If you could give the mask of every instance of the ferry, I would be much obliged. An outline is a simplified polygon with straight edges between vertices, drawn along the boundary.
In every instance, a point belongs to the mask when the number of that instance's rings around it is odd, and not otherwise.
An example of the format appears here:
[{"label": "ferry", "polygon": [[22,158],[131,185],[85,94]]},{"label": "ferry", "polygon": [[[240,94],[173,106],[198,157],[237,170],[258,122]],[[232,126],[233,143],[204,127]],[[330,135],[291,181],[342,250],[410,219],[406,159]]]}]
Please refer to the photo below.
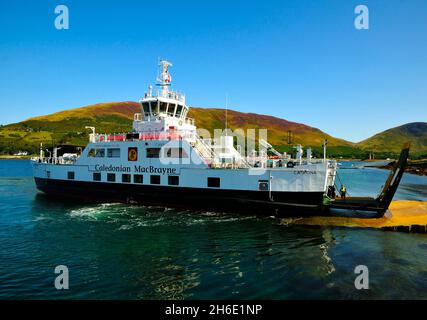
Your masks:
[{"label": "ferry", "polygon": [[[59,156],[57,147],[46,157],[42,145],[39,157],[31,159],[37,189],[49,195],[83,199],[91,201],[103,201],[171,207],[190,208],[218,211],[238,211],[285,215],[306,214],[319,214],[349,207],[383,214],[388,206],[380,196],[375,199],[347,199],[339,202],[331,195],[337,172],[337,162],[326,158],[326,144],[324,144],[324,158],[313,159],[309,147],[305,154],[301,145],[296,146],[296,154],[294,158],[285,153],[279,153],[265,140],[259,139],[259,150],[252,150],[246,155],[235,144],[234,137],[226,133],[217,138],[205,138],[199,134],[194,120],[187,117],[189,110],[184,94],[171,90],[170,62],[161,59],[157,79],[157,91],[151,86],[140,101],[141,112],[134,115],[132,131],[124,134],[109,134],[97,133],[95,127],[90,127],[89,144],[79,153],[66,153]],[[397,184],[401,177],[394,177]]]}]

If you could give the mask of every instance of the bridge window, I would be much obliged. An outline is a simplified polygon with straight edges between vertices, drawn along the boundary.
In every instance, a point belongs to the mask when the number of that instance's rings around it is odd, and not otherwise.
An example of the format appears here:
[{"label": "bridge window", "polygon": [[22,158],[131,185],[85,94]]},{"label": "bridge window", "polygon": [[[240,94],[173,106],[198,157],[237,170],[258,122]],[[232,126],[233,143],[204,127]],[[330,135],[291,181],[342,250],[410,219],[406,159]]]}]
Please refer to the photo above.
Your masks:
[{"label": "bridge window", "polygon": [[160,176],[158,175],[151,175],[150,178],[150,184],[160,184]]},{"label": "bridge window", "polygon": [[157,114],[158,112],[158,101],[154,101],[150,103],[151,107],[151,111],[153,114]]},{"label": "bridge window", "polygon": [[146,150],[147,154],[147,158],[159,158],[160,150],[160,148],[147,148]]},{"label": "bridge window", "polygon": [[159,112],[162,113],[166,113],[167,109],[167,103],[163,102],[160,102],[159,108]]},{"label": "bridge window", "polygon": [[149,116],[150,114],[150,112],[149,103],[147,102],[143,103],[142,104],[142,108],[144,115],[145,115]]},{"label": "bridge window", "polygon": [[135,174],[134,177],[134,183],[141,184],[143,183],[143,175],[141,175]]},{"label": "bridge window", "polygon": [[113,173],[108,173],[107,176],[107,181],[110,182],[115,182],[116,180],[116,175]]},{"label": "bridge window", "polygon": [[176,115],[174,116],[179,117],[180,117],[183,109],[183,106],[178,104],[177,107],[176,111]]},{"label": "bridge window", "polygon": [[75,178],[75,172],[70,171],[68,172],[67,173],[67,178],[70,180],[74,180]]},{"label": "bridge window", "polygon": [[130,183],[131,181],[131,175],[129,174],[122,174],[122,182],[125,183]]},{"label": "bridge window", "polygon": [[93,181],[101,181],[101,173],[99,172],[94,172],[93,175]]},{"label": "bridge window", "polygon": [[170,103],[168,107],[168,114],[169,114],[173,115],[175,111],[176,105],[177,104],[174,104]]},{"label": "bridge window", "polygon": [[108,148],[107,151],[107,157],[112,158],[120,158],[120,148]]},{"label": "bridge window", "polygon": [[105,157],[105,149],[103,149],[93,148],[92,150],[91,148],[88,154],[88,157],[97,157],[97,158],[101,157]]},{"label": "bridge window", "polygon": [[179,185],[179,176],[168,176],[168,184],[171,185]]},{"label": "bridge window", "polygon": [[220,178],[216,177],[208,177],[207,179],[207,183],[208,187],[213,188],[219,188],[220,186]]}]

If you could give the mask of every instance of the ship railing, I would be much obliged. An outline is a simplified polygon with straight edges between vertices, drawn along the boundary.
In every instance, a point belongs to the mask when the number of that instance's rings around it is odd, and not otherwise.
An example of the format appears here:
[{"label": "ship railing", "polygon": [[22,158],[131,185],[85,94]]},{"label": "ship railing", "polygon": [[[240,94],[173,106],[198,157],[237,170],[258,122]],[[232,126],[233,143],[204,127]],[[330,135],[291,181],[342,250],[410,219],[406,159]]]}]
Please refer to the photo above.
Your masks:
[{"label": "ship railing", "polygon": [[175,100],[185,103],[185,95],[179,92],[172,91],[168,91],[166,94],[162,91],[164,90],[159,89],[153,94],[145,94],[144,98],[154,98],[161,97]]},{"label": "ship railing", "polygon": [[253,167],[258,168],[256,167],[264,168],[267,166],[267,162],[268,158],[263,156],[247,156],[246,158],[246,162],[249,163],[250,166]]},{"label": "ship railing", "polygon": [[[296,159],[280,159],[270,158],[266,155],[260,155],[253,156],[255,155],[251,155],[246,157],[246,161],[253,167],[266,168],[287,167],[288,162],[292,162],[291,167],[305,165],[314,165],[324,163],[324,159],[313,159],[309,161],[306,158],[300,161]],[[328,168],[334,168],[334,165],[328,161]]]},{"label": "ship railing", "polygon": [[169,113],[163,113],[169,117],[172,117],[179,118],[184,123],[192,125],[195,125],[195,120],[193,118],[187,117],[180,118],[179,116],[177,117],[177,115],[173,113],[167,112]]},{"label": "ship railing", "polygon": [[77,158],[73,158],[53,157],[32,157],[31,160],[38,163],[48,164],[61,165],[72,165],[76,163]]},{"label": "ship railing", "polygon": [[[144,118],[144,120],[150,121],[160,121],[161,118],[165,116],[169,117],[176,118],[180,119],[184,123],[192,125],[195,125],[195,121],[194,119],[189,117],[181,118],[180,116],[170,112],[160,112],[160,114],[157,113],[157,111],[152,114],[153,115],[147,114]],[[134,120],[137,121],[143,121],[143,119],[140,118],[136,119],[134,115]]]},{"label": "ship railing", "polygon": [[215,145],[212,145],[212,139],[203,139],[197,135],[193,146],[199,154],[211,168],[241,168],[245,167],[245,164],[238,160],[234,164],[226,163],[221,163],[221,158],[219,154],[215,149]]},{"label": "ship railing", "polygon": [[196,135],[194,135],[195,141],[193,146],[194,148],[199,154],[207,163],[207,164],[211,165],[215,162],[215,158],[219,157],[217,156],[213,148],[204,141],[200,136]]},{"label": "ship railing", "polygon": [[224,168],[229,169],[250,168],[251,166],[244,157],[240,155],[235,157],[232,162],[223,162],[220,154],[222,147],[212,144],[212,139],[203,139],[197,135],[195,142],[193,146],[198,152],[199,154],[206,162],[211,168]]},{"label": "ship railing", "polygon": [[242,148],[239,144],[237,147],[237,151],[240,157],[239,159],[240,163],[240,167],[241,166],[245,168],[250,168],[254,166],[248,161],[247,157],[243,156],[242,153]]},{"label": "ship railing", "polygon": [[189,130],[188,132],[180,130],[176,132],[163,132],[155,131],[140,133],[123,133],[101,134],[95,134],[94,141],[97,142],[118,142],[135,141],[144,140],[142,141],[151,140],[180,140],[191,139],[195,137],[195,134]]},{"label": "ship railing", "polygon": [[324,160],[322,159],[312,159],[309,161],[306,159],[300,161],[302,162],[299,162],[299,161],[295,159],[291,159],[290,161],[292,161],[299,165],[304,165],[317,164],[324,163]]}]

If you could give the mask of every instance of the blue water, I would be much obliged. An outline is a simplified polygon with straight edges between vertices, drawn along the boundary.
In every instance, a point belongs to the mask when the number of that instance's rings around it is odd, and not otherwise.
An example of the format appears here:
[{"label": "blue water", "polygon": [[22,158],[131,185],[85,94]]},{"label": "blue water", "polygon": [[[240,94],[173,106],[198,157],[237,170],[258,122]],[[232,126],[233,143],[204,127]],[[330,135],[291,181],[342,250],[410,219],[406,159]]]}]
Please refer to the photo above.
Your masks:
[{"label": "blue water", "polygon": [[[242,299],[386,299],[427,298],[427,235],[399,233],[389,231],[291,226],[282,226],[277,218],[257,216],[242,216],[209,212],[200,213],[153,207],[143,207],[118,204],[89,204],[51,200],[35,190],[29,161],[0,160],[0,299]],[[376,169],[345,170],[340,170],[340,176],[351,195],[375,195],[387,177],[387,171]],[[427,200],[427,177],[405,175],[395,198]],[[354,267],[362,264],[369,268],[370,289],[359,291],[354,288]],[[54,286],[56,265],[67,265],[70,275],[69,290],[56,290]]]}]

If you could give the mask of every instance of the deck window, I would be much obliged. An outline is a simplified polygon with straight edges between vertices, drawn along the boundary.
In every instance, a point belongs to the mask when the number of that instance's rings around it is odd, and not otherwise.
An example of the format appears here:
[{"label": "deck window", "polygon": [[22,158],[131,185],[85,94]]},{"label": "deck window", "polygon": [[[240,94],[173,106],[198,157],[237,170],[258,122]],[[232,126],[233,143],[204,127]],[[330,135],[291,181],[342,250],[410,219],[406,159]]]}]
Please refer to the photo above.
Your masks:
[{"label": "deck window", "polygon": [[101,181],[101,173],[99,172],[94,172],[93,175],[93,181]]},{"label": "deck window", "polygon": [[120,148],[108,148],[107,151],[107,157],[110,158],[120,158]]},{"label": "deck window", "polygon": [[175,116],[177,117],[181,117],[182,112],[183,108],[183,106],[178,104],[176,109],[176,113]]},{"label": "deck window", "polygon": [[160,150],[160,148],[147,148],[146,150],[147,154],[147,158],[159,158]]},{"label": "deck window", "polygon": [[165,157],[170,158],[188,158],[188,156],[184,149],[181,147],[179,148],[166,148],[165,151]]},{"label": "deck window", "polygon": [[134,183],[141,184],[143,183],[143,175],[141,175],[135,174],[134,177]]},{"label": "deck window", "polygon": [[160,184],[160,176],[158,175],[151,175],[150,178],[150,184]]},{"label": "deck window", "polygon": [[116,180],[116,175],[113,173],[108,173],[107,176],[107,181],[110,182],[115,182]]},{"label": "deck window", "polygon": [[75,172],[69,171],[67,174],[67,178],[70,180],[74,180],[75,178]]},{"label": "deck window", "polygon": [[130,183],[131,181],[131,175],[129,174],[122,174],[122,182],[125,183]]},{"label": "deck window", "polygon": [[179,185],[179,176],[168,176],[168,184],[171,185]]},{"label": "deck window", "polygon": [[208,187],[213,188],[219,188],[220,186],[220,178],[216,177],[208,177],[207,179],[207,183]]},{"label": "deck window", "polygon": [[101,157],[105,157],[105,149],[93,148],[92,150],[91,148],[88,154],[88,157],[95,157],[99,158]]},{"label": "deck window", "polygon": [[259,186],[259,191],[269,191],[269,184],[268,180],[259,180],[258,184]]}]

